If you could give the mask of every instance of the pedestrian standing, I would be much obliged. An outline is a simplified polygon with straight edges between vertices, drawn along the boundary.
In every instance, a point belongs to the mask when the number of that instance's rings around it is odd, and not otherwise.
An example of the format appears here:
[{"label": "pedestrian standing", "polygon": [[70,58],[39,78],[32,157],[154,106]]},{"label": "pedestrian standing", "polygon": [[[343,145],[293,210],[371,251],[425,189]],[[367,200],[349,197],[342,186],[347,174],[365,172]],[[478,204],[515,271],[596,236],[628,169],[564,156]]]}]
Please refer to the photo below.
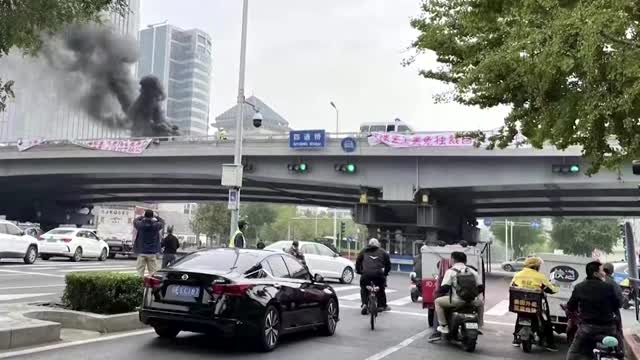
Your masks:
[{"label": "pedestrian standing", "polygon": [[175,262],[176,258],[177,250],[180,246],[178,238],[173,234],[173,230],[174,230],[173,226],[168,226],[167,231],[167,236],[163,239],[161,244],[163,251],[163,255],[162,268],[165,268]]},{"label": "pedestrian standing", "polygon": [[229,243],[229,247],[231,248],[235,247],[236,248],[245,248],[246,246],[246,239],[244,235],[244,232],[246,228],[247,224],[244,220],[240,220],[239,222],[238,220],[238,229],[230,239]]},{"label": "pedestrian standing", "polygon": [[134,249],[137,256],[137,271],[140,276],[144,276],[146,269],[150,275],[158,270],[158,265],[157,258],[161,248],[161,241],[160,232],[164,227],[164,221],[160,218],[154,215],[153,210],[145,210],[144,216],[134,219],[134,226],[137,232],[134,244]]}]

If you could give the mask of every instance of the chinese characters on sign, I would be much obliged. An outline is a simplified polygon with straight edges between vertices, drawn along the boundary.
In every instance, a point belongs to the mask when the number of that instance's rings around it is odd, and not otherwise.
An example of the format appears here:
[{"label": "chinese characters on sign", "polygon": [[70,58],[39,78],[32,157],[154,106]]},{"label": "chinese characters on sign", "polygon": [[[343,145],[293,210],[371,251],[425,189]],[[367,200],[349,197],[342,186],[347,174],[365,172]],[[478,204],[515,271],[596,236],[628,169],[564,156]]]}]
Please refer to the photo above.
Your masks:
[{"label": "chinese characters on sign", "polygon": [[378,133],[372,133],[368,138],[369,144],[372,145],[384,144],[388,146],[397,148],[418,147],[471,147],[474,145],[472,139],[468,138],[457,138],[455,133],[420,134],[411,135],[409,134],[385,133]]},{"label": "chinese characters on sign", "polygon": [[300,131],[290,131],[289,136],[289,148],[321,148],[325,147],[325,130],[304,130]]},{"label": "chinese characters on sign", "polygon": [[119,152],[131,154],[141,154],[148,146],[151,143],[152,139],[133,140],[123,139],[118,140],[75,140],[72,142],[76,145],[96,150]]}]

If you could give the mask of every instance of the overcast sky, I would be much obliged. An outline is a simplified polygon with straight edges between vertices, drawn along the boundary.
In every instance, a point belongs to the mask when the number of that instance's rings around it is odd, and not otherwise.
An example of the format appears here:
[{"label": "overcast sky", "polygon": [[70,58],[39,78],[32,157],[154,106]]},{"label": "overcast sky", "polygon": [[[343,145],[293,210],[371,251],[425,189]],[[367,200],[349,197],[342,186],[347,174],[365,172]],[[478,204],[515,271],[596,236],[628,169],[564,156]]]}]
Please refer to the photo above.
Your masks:
[{"label": "overcast sky", "polygon": [[[298,129],[324,128],[330,131],[335,131],[335,113],[328,103],[334,100],[340,111],[340,131],[354,131],[364,122],[393,120],[397,116],[418,130],[461,130],[490,129],[500,126],[507,109],[481,109],[454,104],[434,104],[432,96],[446,89],[443,84],[417,76],[417,66],[406,68],[400,64],[409,54],[406,49],[417,34],[409,25],[409,19],[419,13],[420,0],[251,0],[249,8],[246,96],[254,95],[262,99]],[[213,40],[212,119],[235,104],[238,87],[238,75],[242,0],[142,0],[141,26],[165,21],[185,29],[198,28],[209,33]],[[425,56],[418,61],[420,66],[435,66],[433,56]]]}]

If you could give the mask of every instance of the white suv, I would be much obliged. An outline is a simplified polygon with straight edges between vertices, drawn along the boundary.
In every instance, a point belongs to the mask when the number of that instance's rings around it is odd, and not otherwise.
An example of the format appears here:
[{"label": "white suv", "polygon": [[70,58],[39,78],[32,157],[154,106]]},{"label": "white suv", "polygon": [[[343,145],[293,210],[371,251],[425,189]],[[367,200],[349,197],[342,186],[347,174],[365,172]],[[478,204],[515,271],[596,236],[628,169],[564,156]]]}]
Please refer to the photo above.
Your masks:
[{"label": "white suv", "polygon": [[96,258],[100,261],[104,261],[107,259],[109,252],[108,244],[102,240],[95,234],[93,230],[80,228],[68,228],[67,227],[54,229],[44,234],[40,238],[40,250],[42,259],[47,260],[52,257],[66,257],[75,262],[79,261],[84,258]]},{"label": "white suv", "polygon": [[0,258],[11,258],[22,259],[27,264],[34,264],[38,257],[38,243],[37,239],[27,234],[17,226],[8,221],[0,220]]}]

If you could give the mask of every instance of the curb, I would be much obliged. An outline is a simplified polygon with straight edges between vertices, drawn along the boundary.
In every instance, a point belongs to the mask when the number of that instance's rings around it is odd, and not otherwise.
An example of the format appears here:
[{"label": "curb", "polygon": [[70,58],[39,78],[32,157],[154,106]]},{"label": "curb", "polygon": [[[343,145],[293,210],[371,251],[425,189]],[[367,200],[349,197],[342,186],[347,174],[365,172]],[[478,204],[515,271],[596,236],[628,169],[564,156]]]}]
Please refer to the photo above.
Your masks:
[{"label": "curb", "polygon": [[57,323],[40,321],[32,321],[26,325],[22,325],[12,328],[0,329],[0,350],[31,346],[47,343],[55,342],[60,340],[61,325]]}]

